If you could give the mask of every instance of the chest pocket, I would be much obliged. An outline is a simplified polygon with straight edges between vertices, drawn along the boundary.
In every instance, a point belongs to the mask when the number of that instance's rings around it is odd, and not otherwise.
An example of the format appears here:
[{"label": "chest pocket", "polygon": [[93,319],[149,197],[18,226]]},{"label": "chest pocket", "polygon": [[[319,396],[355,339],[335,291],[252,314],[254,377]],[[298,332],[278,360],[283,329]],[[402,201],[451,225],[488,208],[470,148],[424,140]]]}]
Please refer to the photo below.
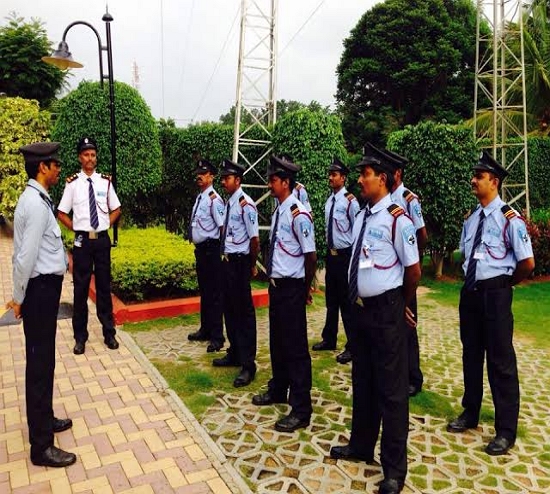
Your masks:
[{"label": "chest pocket", "polygon": [[[284,224],[280,224],[278,228],[277,237],[277,246],[286,254],[292,257],[298,257],[302,255],[301,247],[297,239],[296,239],[294,231],[292,229],[292,223],[288,224],[286,221]],[[299,226],[295,225],[296,229]]]},{"label": "chest pocket", "polygon": [[367,245],[363,244],[363,257],[372,259],[373,265],[374,268],[382,270],[390,269],[398,263],[398,258],[391,243],[382,238],[367,236]]},{"label": "chest pocket", "polygon": [[44,235],[44,246],[47,251],[53,253],[57,252],[61,249],[63,245],[62,240],[61,230],[57,222],[52,221],[48,223],[48,227]]},{"label": "chest pocket", "polygon": [[507,254],[508,249],[504,243],[502,235],[499,237],[489,234],[483,235],[482,241],[486,251],[491,258],[496,259],[503,259]]},{"label": "chest pocket", "polygon": [[334,221],[337,228],[341,233],[348,233],[351,228],[351,224],[350,220],[348,216],[347,203],[346,206],[336,206],[334,214]]}]

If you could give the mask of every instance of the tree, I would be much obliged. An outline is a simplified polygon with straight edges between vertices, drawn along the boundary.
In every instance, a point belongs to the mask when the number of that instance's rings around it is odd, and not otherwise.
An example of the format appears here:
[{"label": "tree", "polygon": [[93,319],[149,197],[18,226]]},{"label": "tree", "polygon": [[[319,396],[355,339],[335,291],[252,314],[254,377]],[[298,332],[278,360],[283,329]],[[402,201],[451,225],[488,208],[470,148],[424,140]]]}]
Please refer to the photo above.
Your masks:
[{"label": "tree", "polygon": [[19,151],[19,147],[36,142],[46,140],[50,130],[50,113],[46,111],[41,111],[37,101],[20,98],[2,97],[0,101],[0,215],[12,220],[17,201],[28,179],[24,166],[24,160],[22,155]]},{"label": "tree", "polygon": [[[142,226],[155,221],[157,213],[154,202],[155,194],[161,182],[162,168],[162,157],[159,136],[159,127],[142,97],[133,87],[120,82],[115,82],[115,99],[117,170],[117,194],[121,200],[125,219]],[[92,136],[98,144],[98,172],[111,173],[110,133],[109,92],[107,85],[103,89],[99,83],[83,81],[79,84],[78,88],[58,102],[57,109],[58,113],[52,133],[52,140],[61,142],[60,154],[65,166],[62,169],[63,178],[80,170],[76,152],[76,144],[82,136]]]},{"label": "tree", "polygon": [[56,67],[42,62],[40,58],[51,54],[52,46],[48,39],[43,23],[35,19],[30,22],[25,22],[23,18],[13,13],[8,18],[8,24],[0,27],[0,91],[12,97],[17,96],[28,99],[36,99],[42,107],[47,107],[55,98],[56,93],[63,87],[66,73]]},{"label": "tree", "polygon": [[359,149],[368,139],[380,144],[391,131],[428,119],[455,123],[471,115],[473,103],[476,29],[476,10],[471,0],[385,0],[366,12],[344,42],[344,51],[337,69],[338,83],[336,96],[343,119],[343,130],[348,146],[353,150]]}]

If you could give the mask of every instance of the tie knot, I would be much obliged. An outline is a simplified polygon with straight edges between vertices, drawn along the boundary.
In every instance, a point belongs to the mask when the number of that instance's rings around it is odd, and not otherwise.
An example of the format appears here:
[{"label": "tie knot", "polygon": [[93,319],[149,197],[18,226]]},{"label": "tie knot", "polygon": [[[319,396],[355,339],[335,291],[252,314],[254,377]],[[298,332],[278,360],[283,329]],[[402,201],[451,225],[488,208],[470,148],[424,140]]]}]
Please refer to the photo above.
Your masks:
[{"label": "tie knot", "polygon": [[90,183],[92,183],[92,179],[89,177],[88,176],[87,181]]}]

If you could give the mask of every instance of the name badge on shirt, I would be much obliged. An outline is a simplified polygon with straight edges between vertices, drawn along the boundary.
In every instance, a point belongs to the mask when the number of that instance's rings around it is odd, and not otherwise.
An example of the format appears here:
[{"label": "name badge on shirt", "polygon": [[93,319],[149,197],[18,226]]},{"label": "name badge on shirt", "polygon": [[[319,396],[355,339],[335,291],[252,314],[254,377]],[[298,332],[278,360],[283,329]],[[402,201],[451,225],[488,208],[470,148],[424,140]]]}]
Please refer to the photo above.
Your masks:
[{"label": "name badge on shirt", "polygon": [[369,259],[361,260],[359,263],[359,269],[365,269],[372,268],[374,264],[372,258],[367,258]]},{"label": "name badge on shirt", "polygon": [[191,224],[192,227],[196,227],[197,226],[197,222],[195,221],[194,220]]},{"label": "name badge on shirt", "polygon": [[226,238],[226,242],[231,243],[233,243],[233,236],[229,236],[229,234]]},{"label": "name badge on shirt", "polygon": [[482,260],[485,259],[485,254],[482,252],[475,252],[474,255],[474,259],[478,260]]}]

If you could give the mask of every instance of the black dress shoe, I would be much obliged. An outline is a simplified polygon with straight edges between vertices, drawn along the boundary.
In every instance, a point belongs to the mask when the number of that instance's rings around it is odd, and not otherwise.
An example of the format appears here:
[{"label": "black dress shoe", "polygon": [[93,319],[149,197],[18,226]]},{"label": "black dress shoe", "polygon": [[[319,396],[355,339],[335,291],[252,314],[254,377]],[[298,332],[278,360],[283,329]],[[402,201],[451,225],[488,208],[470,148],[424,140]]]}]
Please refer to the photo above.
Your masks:
[{"label": "black dress shoe", "polygon": [[73,424],[72,420],[68,418],[69,419],[59,419],[54,417],[53,426],[53,432],[56,433],[62,432],[71,428],[72,428]]},{"label": "black dress shoe", "polygon": [[336,361],[341,364],[345,364],[349,363],[352,359],[352,356],[350,351],[346,349],[336,357]]},{"label": "black dress shoe", "polygon": [[239,367],[240,365],[228,354],[227,353],[224,357],[218,358],[213,359],[212,364],[215,367]]},{"label": "black dress shoe", "polygon": [[476,421],[469,419],[464,413],[452,421],[447,425],[447,432],[460,433],[465,431],[468,429],[476,428],[478,424]]},{"label": "black dress shoe", "polygon": [[312,350],[317,351],[334,350],[336,349],[336,345],[331,345],[327,342],[324,340],[318,343],[317,343],[312,346]]},{"label": "black dress shoe", "polygon": [[81,342],[77,341],[73,349],[73,353],[76,355],[79,355],[84,354],[85,350],[85,342]]},{"label": "black dress shoe", "polygon": [[409,397],[413,397],[417,395],[417,394],[421,392],[421,387],[418,387],[413,385],[409,385],[408,391]]},{"label": "black dress shoe", "polygon": [[496,456],[506,454],[510,448],[514,446],[515,442],[506,438],[502,436],[496,436],[488,445],[485,450],[486,453],[492,456]]},{"label": "black dress shoe", "polygon": [[287,397],[280,397],[272,395],[268,392],[257,395],[254,395],[252,399],[252,403],[257,406],[265,406],[278,403],[287,403]]},{"label": "black dress shoe", "polygon": [[210,336],[205,332],[201,330],[197,331],[188,335],[188,340],[191,341],[206,341],[210,340]]},{"label": "black dress shoe", "polygon": [[379,488],[379,494],[398,494],[402,491],[404,484],[396,479],[387,478],[382,481]]},{"label": "black dress shoe", "polygon": [[275,430],[279,432],[293,432],[298,429],[308,427],[310,423],[310,419],[302,419],[296,416],[291,413],[283,418],[276,422],[275,426]]},{"label": "black dress shoe", "polygon": [[49,446],[42,454],[35,456],[36,457],[31,456],[31,462],[35,465],[39,466],[56,467],[66,467],[75,463],[76,462],[76,458],[75,454],[67,452],[58,448],[54,446]]},{"label": "black dress shoe", "polygon": [[357,452],[348,444],[344,446],[335,446],[330,449],[330,457],[334,459],[352,460],[365,461],[368,463],[372,463],[374,461],[374,457],[372,455],[368,455]]},{"label": "black dress shoe", "polygon": [[104,342],[108,349],[115,350],[119,348],[119,344],[115,337],[113,336],[111,336],[104,339]]},{"label": "black dress shoe", "polygon": [[243,368],[239,374],[235,379],[233,383],[234,387],[238,388],[239,387],[247,386],[249,384],[253,381],[255,376],[255,372],[252,372],[251,370]]},{"label": "black dress shoe", "polygon": [[214,342],[210,342],[208,346],[207,347],[207,353],[211,353],[220,351],[222,348],[223,347],[223,343]]}]

